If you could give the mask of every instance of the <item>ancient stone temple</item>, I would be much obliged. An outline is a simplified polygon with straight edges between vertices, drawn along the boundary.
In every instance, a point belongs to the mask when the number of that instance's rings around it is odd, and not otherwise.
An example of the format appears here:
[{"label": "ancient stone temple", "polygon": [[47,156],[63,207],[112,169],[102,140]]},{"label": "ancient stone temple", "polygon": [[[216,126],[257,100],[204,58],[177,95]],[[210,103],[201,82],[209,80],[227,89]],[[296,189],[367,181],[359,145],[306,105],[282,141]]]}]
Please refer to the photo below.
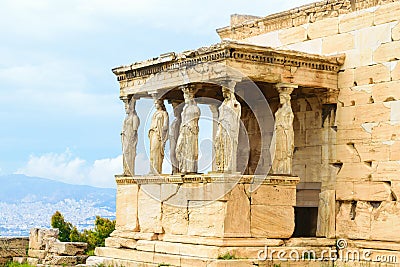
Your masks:
[{"label": "ancient stone temple", "polygon": [[[168,53],[152,59],[112,69],[120,85],[120,96],[126,106],[127,113],[122,132],[124,174],[116,175],[117,191],[117,226],[111,237],[106,240],[106,247],[96,249],[96,257],[89,259],[120,266],[254,266],[291,266],[297,256],[298,266],[306,266],[305,259],[314,259],[314,266],[340,264],[352,259],[378,266],[382,262],[393,263],[400,258],[400,187],[400,2],[396,0],[338,0],[319,2],[265,17],[232,15],[230,26],[216,30],[222,40],[219,44],[179,53]],[[143,99],[153,99],[154,108],[147,131],[150,171],[149,175],[135,175],[135,162],[138,126],[147,118],[139,118],[135,110]],[[200,107],[208,107],[212,114],[212,159],[212,170],[202,173],[199,169],[199,131],[203,130]],[[168,143],[172,173],[162,172]],[[167,105],[172,107],[174,114],[167,114]],[[304,251],[315,253],[305,258]]]}]

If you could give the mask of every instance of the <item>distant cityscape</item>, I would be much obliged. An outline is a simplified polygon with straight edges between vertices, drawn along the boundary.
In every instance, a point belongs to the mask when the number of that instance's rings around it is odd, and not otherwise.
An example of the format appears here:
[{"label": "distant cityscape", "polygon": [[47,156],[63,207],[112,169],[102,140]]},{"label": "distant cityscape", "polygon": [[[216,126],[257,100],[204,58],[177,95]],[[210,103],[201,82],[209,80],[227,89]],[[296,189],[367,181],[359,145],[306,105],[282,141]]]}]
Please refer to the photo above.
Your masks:
[{"label": "distant cityscape", "polygon": [[58,209],[64,216],[66,221],[70,222],[80,230],[86,229],[94,227],[94,222],[97,215],[106,218],[115,219],[115,211],[110,211],[108,207],[96,207],[97,203],[91,202],[86,202],[82,200],[78,201],[69,199],[54,204],[38,202],[28,203],[12,204],[0,202],[0,209],[1,213],[0,220],[0,236],[29,236],[29,232],[31,228],[37,227],[50,228],[51,217]]},{"label": "distant cityscape", "polygon": [[65,220],[77,226],[78,230],[93,228],[96,216],[100,216],[104,218],[115,219],[115,189],[107,189],[76,185],[65,184],[46,179],[29,177],[20,175],[14,176],[0,177],[3,186],[0,190],[0,236],[29,236],[30,229],[35,227],[46,228],[50,228],[52,215],[58,210],[64,216]]}]

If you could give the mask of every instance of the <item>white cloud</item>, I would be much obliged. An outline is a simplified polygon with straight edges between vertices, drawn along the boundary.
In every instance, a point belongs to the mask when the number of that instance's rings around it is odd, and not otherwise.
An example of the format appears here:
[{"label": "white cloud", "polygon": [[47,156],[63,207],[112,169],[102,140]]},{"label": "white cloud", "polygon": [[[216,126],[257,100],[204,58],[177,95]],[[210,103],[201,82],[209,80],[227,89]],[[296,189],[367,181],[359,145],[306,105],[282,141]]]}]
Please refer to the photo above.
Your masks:
[{"label": "white cloud", "polygon": [[[28,161],[24,167],[19,169],[16,173],[31,176],[46,178],[72,184],[82,184],[100,187],[115,187],[115,181],[114,176],[122,173],[122,154],[116,157],[96,160],[91,163],[78,157],[74,156],[70,149],[66,149],[66,151],[62,153],[47,153],[39,156],[31,155]],[[143,175],[149,173],[149,160],[145,154],[139,153],[136,158],[136,175]],[[163,166],[164,172],[170,172],[171,168],[167,160],[164,160],[164,164]]]},{"label": "white cloud", "polygon": [[90,185],[98,187],[115,187],[114,175],[122,173],[122,156],[118,156],[114,158],[96,160],[92,163],[87,162],[87,161],[73,155],[71,151],[68,149],[64,152],[59,154],[55,153],[49,153],[38,156],[31,155],[27,163],[23,168],[19,169],[16,173],[45,178],[73,184],[81,184]]}]

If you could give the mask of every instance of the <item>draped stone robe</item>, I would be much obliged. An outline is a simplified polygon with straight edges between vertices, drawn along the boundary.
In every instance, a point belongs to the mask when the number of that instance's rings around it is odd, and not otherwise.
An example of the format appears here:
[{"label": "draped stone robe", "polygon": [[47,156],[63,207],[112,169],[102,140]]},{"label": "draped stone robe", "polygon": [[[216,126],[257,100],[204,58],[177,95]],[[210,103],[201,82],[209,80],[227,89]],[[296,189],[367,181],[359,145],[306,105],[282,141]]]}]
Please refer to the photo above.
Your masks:
[{"label": "draped stone robe", "polygon": [[201,113],[199,108],[193,100],[184,106],[181,117],[181,123],[179,135],[176,147],[176,156],[178,163],[180,173],[197,173],[198,169],[198,134],[199,132],[198,121]]}]

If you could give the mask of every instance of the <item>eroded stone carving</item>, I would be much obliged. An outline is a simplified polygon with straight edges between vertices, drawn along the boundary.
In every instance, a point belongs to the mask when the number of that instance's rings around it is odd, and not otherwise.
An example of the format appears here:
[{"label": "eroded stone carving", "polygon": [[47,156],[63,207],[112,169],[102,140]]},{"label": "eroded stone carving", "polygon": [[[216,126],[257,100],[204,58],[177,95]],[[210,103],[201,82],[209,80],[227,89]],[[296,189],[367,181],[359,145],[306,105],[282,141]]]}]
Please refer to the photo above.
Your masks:
[{"label": "eroded stone carving", "polygon": [[294,148],[294,134],[293,125],[294,115],[291,106],[291,97],[290,95],[297,86],[298,85],[286,84],[277,84],[277,89],[279,93],[280,102],[281,106],[275,114],[275,135],[276,139],[275,150],[275,155],[272,166],[272,173],[277,174],[292,174],[292,164]]},{"label": "eroded stone carving", "polygon": [[195,94],[197,90],[194,86],[184,86],[181,88],[184,94],[185,104],[181,116],[182,120],[176,147],[176,155],[180,173],[189,173],[197,173],[198,169],[198,134],[199,132],[198,121],[201,114],[200,109],[194,99]]},{"label": "eroded stone carving", "polygon": [[136,103],[136,99],[133,98],[129,99],[124,99],[125,105],[125,110],[127,115],[125,119],[123,124],[123,128],[121,134],[122,147],[123,155],[123,172],[124,176],[133,176],[135,173],[135,165],[136,149],[138,140],[138,136],[137,132],[140,124],[140,121],[135,109]]},{"label": "eroded stone carving", "polygon": [[240,103],[236,99],[234,93],[230,89],[226,87],[222,87],[222,89],[224,100],[219,109],[218,126],[215,141],[215,151],[217,170],[223,172],[232,172],[236,171],[236,163],[238,143],[240,124],[241,111],[241,107]]},{"label": "eroded stone carving", "polygon": [[169,135],[170,145],[170,157],[172,168],[172,173],[174,174],[179,172],[179,167],[176,155],[176,151],[177,141],[179,136],[179,132],[182,120],[181,115],[183,107],[180,102],[176,101],[173,101],[172,104],[175,118],[171,124],[170,127]]},{"label": "eroded stone carving", "polygon": [[164,152],[165,144],[168,138],[169,118],[162,100],[155,100],[155,106],[156,110],[152,118],[151,125],[149,130],[148,135],[150,142],[150,174],[162,174],[162,165],[164,157]]}]

